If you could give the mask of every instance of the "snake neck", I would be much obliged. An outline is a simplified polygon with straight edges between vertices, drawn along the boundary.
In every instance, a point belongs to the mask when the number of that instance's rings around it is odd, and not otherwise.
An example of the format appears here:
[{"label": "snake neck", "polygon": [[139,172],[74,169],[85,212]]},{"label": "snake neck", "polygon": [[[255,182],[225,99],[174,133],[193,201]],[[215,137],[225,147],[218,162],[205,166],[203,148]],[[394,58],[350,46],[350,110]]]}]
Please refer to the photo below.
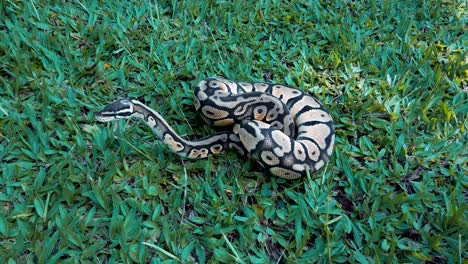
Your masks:
[{"label": "snake neck", "polygon": [[167,144],[172,151],[179,153],[183,147],[183,144],[187,144],[188,142],[182,138],[173,130],[162,116],[157,112],[146,105],[136,100],[131,100],[133,107],[133,112],[131,116],[137,118],[141,120],[148,126],[149,126],[156,135],[156,136]]},{"label": "snake neck", "polygon": [[232,146],[233,142],[238,141],[237,137],[230,132],[222,132],[199,140],[189,141],[182,138],[177,134],[160,114],[144,104],[136,100],[132,100],[133,108],[133,113],[130,117],[135,117],[143,121],[146,125],[150,127],[159,139],[163,141],[173,152],[183,157],[195,159],[198,158],[204,158],[209,155],[218,154],[223,150],[229,147],[236,147],[240,148],[239,152],[242,152],[242,148],[236,145]]}]

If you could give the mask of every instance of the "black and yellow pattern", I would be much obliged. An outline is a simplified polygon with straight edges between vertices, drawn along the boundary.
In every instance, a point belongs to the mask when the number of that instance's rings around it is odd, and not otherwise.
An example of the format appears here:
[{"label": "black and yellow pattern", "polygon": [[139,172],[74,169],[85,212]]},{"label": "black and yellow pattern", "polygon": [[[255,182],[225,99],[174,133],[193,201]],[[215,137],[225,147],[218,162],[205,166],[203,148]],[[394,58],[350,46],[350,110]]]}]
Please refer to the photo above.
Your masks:
[{"label": "black and yellow pattern", "polygon": [[332,153],[335,139],[335,132],[332,118],[325,108],[313,97],[298,90],[282,85],[263,83],[253,83],[237,82],[221,78],[209,78],[200,82],[195,91],[194,105],[197,111],[207,123],[217,126],[233,126],[232,131],[222,132],[197,141],[188,141],[181,138],[168,124],[160,114],[138,101],[125,99],[114,102],[96,114],[96,120],[103,122],[109,122],[114,120],[135,117],[142,119],[172,151],[184,157],[191,158],[204,158],[212,154],[218,154],[227,148],[231,148],[254,159],[276,176],[289,179],[294,179],[303,176],[308,169],[312,173],[320,169],[325,165]]}]

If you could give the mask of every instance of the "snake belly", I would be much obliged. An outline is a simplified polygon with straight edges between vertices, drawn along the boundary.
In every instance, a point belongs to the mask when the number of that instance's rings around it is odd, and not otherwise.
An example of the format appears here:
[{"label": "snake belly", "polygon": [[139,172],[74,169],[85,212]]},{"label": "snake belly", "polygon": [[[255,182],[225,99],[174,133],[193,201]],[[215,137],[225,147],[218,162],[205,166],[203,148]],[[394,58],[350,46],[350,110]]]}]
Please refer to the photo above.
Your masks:
[{"label": "snake belly", "polygon": [[252,83],[234,81],[222,78],[209,78],[200,82],[195,91],[194,104],[197,111],[207,123],[216,126],[232,126],[233,130],[215,134],[199,140],[189,141],[182,138],[177,134],[160,114],[137,100],[119,100],[107,106],[101,111],[95,114],[97,120],[103,122],[136,117],[144,121],[171,150],[181,156],[194,159],[220,153],[225,149],[230,148],[255,160],[264,167],[273,175],[288,179],[295,179],[305,175],[307,171],[313,173],[323,168],[332,154],[335,140],[335,134],[333,121],[327,110],[313,97],[296,89],[282,85],[256,82]]}]

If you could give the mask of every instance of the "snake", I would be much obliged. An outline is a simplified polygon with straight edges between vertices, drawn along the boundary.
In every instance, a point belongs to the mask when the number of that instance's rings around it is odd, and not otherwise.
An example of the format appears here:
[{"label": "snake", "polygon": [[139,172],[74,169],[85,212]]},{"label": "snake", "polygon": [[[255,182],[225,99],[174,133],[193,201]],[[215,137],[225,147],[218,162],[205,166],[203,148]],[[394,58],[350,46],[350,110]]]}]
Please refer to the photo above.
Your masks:
[{"label": "snake", "polygon": [[134,118],[142,120],[171,151],[185,158],[194,159],[205,158],[211,155],[219,154],[227,149],[233,149],[245,156],[256,161],[272,175],[287,179],[296,179],[316,172],[323,168],[333,153],[335,141],[335,130],[332,117],[325,107],[311,95],[300,90],[284,85],[261,82],[240,82],[218,77],[212,77],[200,81],[194,92],[194,105],[197,112],[206,123],[215,126],[228,127],[228,129],[197,140],[187,140],[182,138],[168,123],[161,114],[137,100],[125,98],[112,102],[94,115],[98,122],[110,122],[116,120]]}]

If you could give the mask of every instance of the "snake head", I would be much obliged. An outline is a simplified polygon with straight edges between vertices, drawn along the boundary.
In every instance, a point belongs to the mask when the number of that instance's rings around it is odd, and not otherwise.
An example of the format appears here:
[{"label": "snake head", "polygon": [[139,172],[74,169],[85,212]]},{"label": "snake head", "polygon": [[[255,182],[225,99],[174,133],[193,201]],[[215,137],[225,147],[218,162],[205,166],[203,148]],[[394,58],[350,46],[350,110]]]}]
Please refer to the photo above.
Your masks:
[{"label": "snake head", "polygon": [[108,105],[102,110],[96,113],[95,116],[96,119],[101,122],[108,122],[120,119],[127,119],[131,117],[134,113],[134,105],[131,100],[126,99],[123,99],[116,101]]}]

